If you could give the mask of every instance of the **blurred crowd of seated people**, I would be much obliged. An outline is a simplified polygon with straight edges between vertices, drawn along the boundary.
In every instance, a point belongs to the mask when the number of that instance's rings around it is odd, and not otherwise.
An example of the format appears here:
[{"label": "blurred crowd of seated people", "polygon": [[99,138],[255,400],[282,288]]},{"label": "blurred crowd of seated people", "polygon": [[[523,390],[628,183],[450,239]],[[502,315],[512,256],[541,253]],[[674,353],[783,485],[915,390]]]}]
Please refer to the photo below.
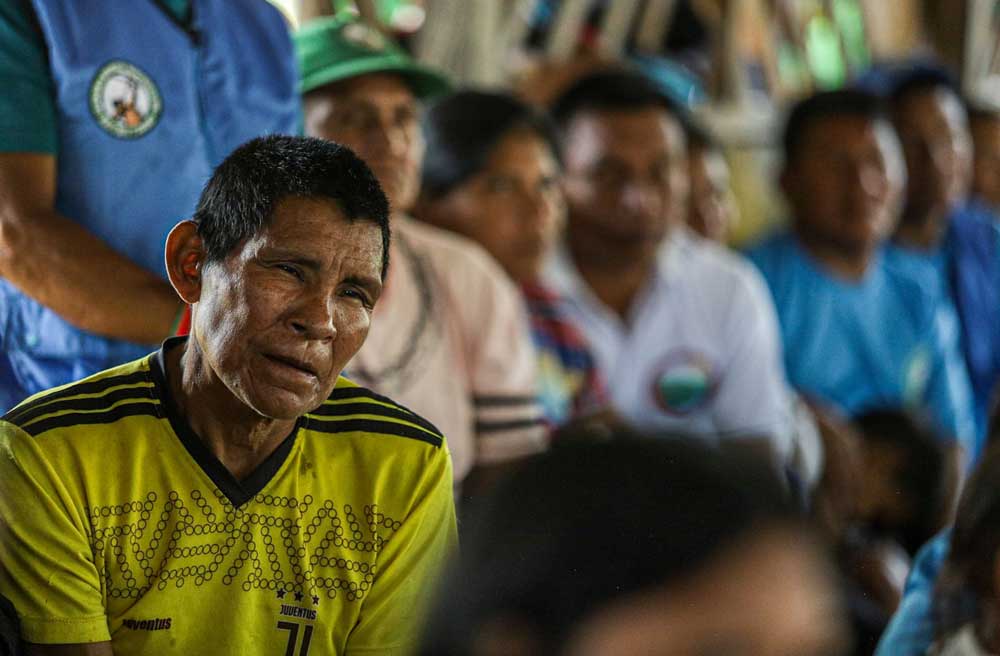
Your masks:
[{"label": "blurred crowd of seated people", "polygon": [[[352,15],[315,19],[289,35],[240,17],[273,40],[277,69],[259,81],[233,60],[216,71],[245,81],[225,86],[232,114],[216,105],[200,118],[215,140],[202,161],[180,151],[189,120],[171,122],[173,83],[123,65],[108,75],[134,75],[136,107],[164,118],[108,118],[112,144],[98,149],[79,121],[96,121],[113,83],[94,76],[91,113],[72,114],[66,58],[71,39],[51,0],[24,10],[0,10],[0,43],[35,52],[36,82],[0,53],[0,76],[10,82],[0,115],[15,116],[49,88],[47,140],[16,136],[41,129],[38,116],[0,124],[0,408],[22,419],[24,399],[139,357],[170,336],[191,334],[191,308],[173,296],[160,265],[169,226],[192,213],[208,174],[240,142],[274,131],[344,144],[369,165],[391,206],[389,266],[364,344],[343,370],[347,378],[431,422],[447,441],[462,552],[450,559],[420,643],[400,646],[417,654],[783,654],[1000,655],[1000,452],[995,444],[1000,386],[1000,102],[966,98],[948,70],[928,61],[893,67],[836,90],[815,92],[790,104],[774,141],[780,162],[775,179],[788,213],[746,245],[730,242],[740,215],[731,186],[726,144],[667,83],[625,60],[568,64],[540,105],[511,88],[461,88],[415,60],[389,36]],[[23,586],[4,563],[24,559],[0,515],[0,654],[131,653],[46,650],[61,634],[21,636]],[[132,138],[132,169],[150,164],[162,179],[133,187],[103,180]],[[142,207],[144,197],[156,200],[148,231],[99,214]],[[210,17],[181,10],[171,20],[208,33]],[[245,43],[231,34],[221,51],[238,54]],[[254,84],[275,96],[254,99]]]}]

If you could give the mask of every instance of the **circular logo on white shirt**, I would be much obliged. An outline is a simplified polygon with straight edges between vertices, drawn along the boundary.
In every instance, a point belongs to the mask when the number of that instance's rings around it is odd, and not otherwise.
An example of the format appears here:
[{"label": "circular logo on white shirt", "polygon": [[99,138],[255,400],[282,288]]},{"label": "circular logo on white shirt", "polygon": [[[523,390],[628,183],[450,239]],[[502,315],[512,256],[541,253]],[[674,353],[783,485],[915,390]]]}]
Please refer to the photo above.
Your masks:
[{"label": "circular logo on white shirt", "polygon": [[666,413],[678,416],[689,414],[707,405],[715,395],[718,383],[718,377],[712,361],[706,356],[698,352],[686,349],[670,351],[654,368],[651,383],[653,396],[658,406]]},{"label": "circular logo on white shirt", "polygon": [[147,134],[159,121],[162,111],[162,100],[159,90],[149,75],[134,65],[122,60],[113,60],[102,67],[94,77],[89,94],[90,110],[100,126],[113,136],[124,139],[135,139]]}]

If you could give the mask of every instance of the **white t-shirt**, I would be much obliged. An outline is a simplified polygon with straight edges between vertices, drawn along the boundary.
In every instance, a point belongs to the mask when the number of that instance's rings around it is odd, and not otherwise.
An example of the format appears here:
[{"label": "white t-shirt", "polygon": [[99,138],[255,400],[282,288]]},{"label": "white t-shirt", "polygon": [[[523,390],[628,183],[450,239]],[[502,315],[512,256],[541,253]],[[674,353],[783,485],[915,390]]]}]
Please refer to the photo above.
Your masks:
[{"label": "white t-shirt", "polygon": [[777,454],[788,457],[792,447],[791,399],[783,370],[781,347],[775,311],[764,282],[751,264],[736,254],[680,229],[664,242],[654,274],[635,299],[627,322],[599,301],[581,277],[564,247],[555,253],[546,270],[545,281],[565,298],[566,313],[578,324],[591,345],[597,362],[606,380],[613,405],[630,422],[644,431],[671,431],[728,438],[772,436]]},{"label": "white t-shirt", "polygon": [[390,269],[383,294],[376,307],[367,341],[346,368],[347,376],[398,402],[431,421],[446,436],[453,459],[455,482],[461,482],[475,464],[497,463],[538,452],[548,445],[537,395],[536,360],[521,296],[502,270],[481,247],[464,238],[396,214],[392,219],[393,238],[390,253]]}]

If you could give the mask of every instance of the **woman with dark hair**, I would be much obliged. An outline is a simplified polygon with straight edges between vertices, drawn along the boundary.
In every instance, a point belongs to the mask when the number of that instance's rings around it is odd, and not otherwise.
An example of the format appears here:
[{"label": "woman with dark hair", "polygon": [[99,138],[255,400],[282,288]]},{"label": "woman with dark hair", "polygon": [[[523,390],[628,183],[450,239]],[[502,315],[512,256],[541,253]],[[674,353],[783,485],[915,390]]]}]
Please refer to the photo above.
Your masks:
[{"label": "woman with dark hair", "polygon": [[592,414],[605,406],[605,393],[586,343],[578,331],[562,317],[553,294],[537,283],[545,258],[564,222],[565,207],[559,183],[560,170],[554,132],[545,115],[507,94],[465,90],[446,97],[431,106],[425,115],[424,132],[427,144],[420,199],[414,212],[420,220],[457,232],[479,243],[494,257],[521,288],[532,320],[532,329],[539,355],[540,395],[548,419],[553,428]]},{"label": "woman with dark hair", "polygon": [[790,511],[781,486],[763,464],[680,439],[630,440],[559,447],[526,463],[499,485],[472,516],[460,560],[440,593],[421,654],[441,656],[491,654],[591,656],[642,654],[687,655],[720,654],[806,656],[846,654],[845,622],[827,561],[800,519]]},{"label": "woman with dark hair", "polygon": [[1000,535],[1000,449],[995,444],[987,452],[967,484],[958,508],[947,559],[936,582],[934,608],[937,642],[928,653],[938,656],[975,656],[1000,653]]}]

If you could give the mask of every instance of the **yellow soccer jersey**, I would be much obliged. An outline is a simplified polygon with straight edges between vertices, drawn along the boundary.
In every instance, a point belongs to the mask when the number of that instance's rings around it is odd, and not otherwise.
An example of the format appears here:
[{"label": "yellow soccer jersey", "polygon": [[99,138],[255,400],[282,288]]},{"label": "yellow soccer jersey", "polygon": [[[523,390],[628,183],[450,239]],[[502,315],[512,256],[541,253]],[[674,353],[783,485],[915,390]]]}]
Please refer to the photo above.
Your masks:
[{"label": "yellow soccer jersey", "polygon": [[456,542],[450,459],[443,438],[430,423],[389,400],[341,378],[328,401],[304,417],[275,453],[244,481],[237,481],[197,438],[170,402],[162,352],[27,400],[0,420],[0,593],[15,604],[26,641],[38,643],[112,642],[115,656],[166,654],[308,655],[405,653],[412,648],[440,567]]}]

